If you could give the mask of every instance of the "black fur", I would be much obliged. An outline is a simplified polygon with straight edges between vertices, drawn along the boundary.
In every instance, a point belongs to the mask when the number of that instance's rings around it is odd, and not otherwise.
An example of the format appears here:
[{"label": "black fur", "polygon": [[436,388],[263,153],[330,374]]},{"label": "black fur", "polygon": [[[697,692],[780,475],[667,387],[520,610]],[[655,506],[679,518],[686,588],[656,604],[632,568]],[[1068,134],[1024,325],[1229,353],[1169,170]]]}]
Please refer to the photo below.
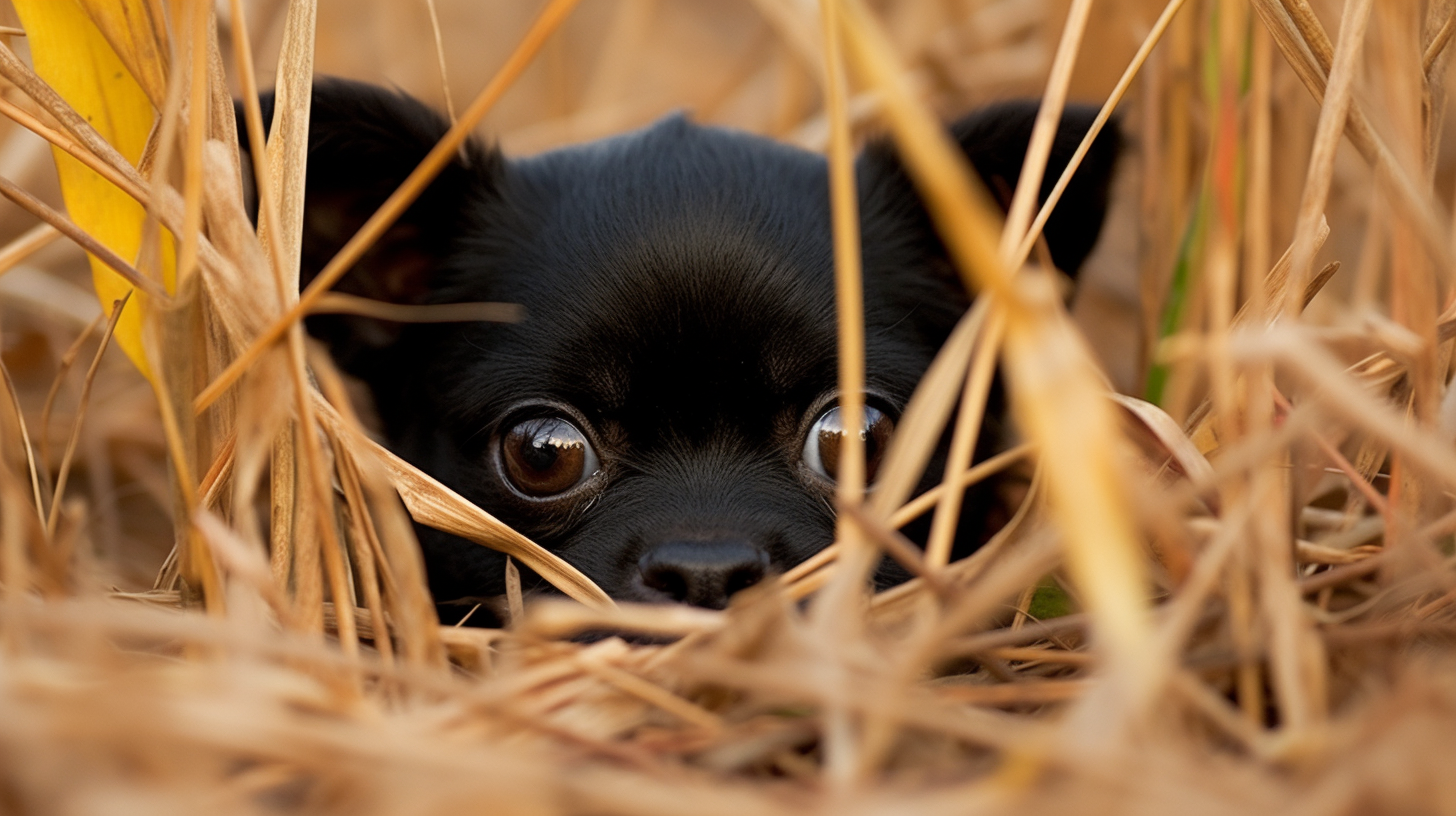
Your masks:
[{"label": "black fur", "polygon": [[[818,155],[751,135],[703,126],[674,115],[640,131],[520,160],[472,144],[338,288],[370,297],[416,303],[499,301],[523,304],[528,318],[519,324],[391,324],[361,318],[313,317],[309,330],[329,341],[337,360],[372,389],[389,442],[400,454],[584,571],[616,598],[722,604],[727,593],[666,593],[642,575],[661,553],[752,553],[758,570],[782,571],[824,547],[833,537],[832,486],[800,459],[809,427],[834,399],[837,366],[832,250],[825,160]],[[892,149],[882,144],[870,147],[858,162],[864,257],[869,403],[894,419],[969,301]],[[308,281],[424,156],[446,129],[446,121],[413,99],[370,86],[329,79],[314,86],[302,274]],[[501,436],[522,417],[562,415],[586,432],[600,459],[600,473],[563,499],[529,500],[507,485],[500,463]],[[1112,129],[1098,142],[1045,232],[1052,255],[1062,270],[1074,274],[1097,240],[1118,145]],[[952,132],[994,192],[1014,188],[1036,110],[1034,102],[990,107],[952,125]],[[504,557],[481,547],[423,528],[420,537],[437,601],[497,595],[503,591]],[[1045,187],[1048,191],[1091,121],[1092,111],[1073,107],[1065,114]],[[957,554],[969,552],[983,539],[989,492],[972,492]]]}]

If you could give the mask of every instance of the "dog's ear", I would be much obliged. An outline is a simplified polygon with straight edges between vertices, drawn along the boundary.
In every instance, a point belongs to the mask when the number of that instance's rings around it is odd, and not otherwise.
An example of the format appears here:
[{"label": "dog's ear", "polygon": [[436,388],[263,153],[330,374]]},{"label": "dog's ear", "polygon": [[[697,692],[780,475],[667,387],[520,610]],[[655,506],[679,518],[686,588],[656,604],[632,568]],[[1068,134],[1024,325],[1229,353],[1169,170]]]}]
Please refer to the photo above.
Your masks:
[{"label": "dog's ear", "polygon": [[[448,121],[416,99],[375,86],[338,79],[320,79],[314,83],[311,105],[300,272],[301,285],[307,285],[426,156],[448,129]],[[448,257],[475,204],[494,194],[502,166],[500,154],[472,143],[446,167],[415,202],[335,286],[337,290],[377,300],[410,304],[424,302],[436,284],[435,274]],[[368,349],[389,345],[397,336],[399,325],[366,318],[319,318],[310,320],[310,330],[327,340],[342,363]],[[270,93],[261,97],[265,128],[271,125],[275,97]],[[242,145],[245,161],[252,160],[245,134]]]},{"label": "dog's ear", "polygon": [[[1066,274],[1074,276],[1097,242],[1106,211],[1111,180],[1121,145],[1115,121],[1103,130],[1083,160],[1043,231],[1055,265]],[[1034,101],[1016,101],[994,105],[975,112],[953,123],[949,129],[991,192],[1004,207],[1008,206],[1021,172],[1040,103]],[[890,143],[876,143],[867,148],[859,163],[863,199],[872,207],[921,207],[899,159]],[[1069,105],[1063,111],[1038,199],[1045,201],[1097,115],[1097,108]]]}]

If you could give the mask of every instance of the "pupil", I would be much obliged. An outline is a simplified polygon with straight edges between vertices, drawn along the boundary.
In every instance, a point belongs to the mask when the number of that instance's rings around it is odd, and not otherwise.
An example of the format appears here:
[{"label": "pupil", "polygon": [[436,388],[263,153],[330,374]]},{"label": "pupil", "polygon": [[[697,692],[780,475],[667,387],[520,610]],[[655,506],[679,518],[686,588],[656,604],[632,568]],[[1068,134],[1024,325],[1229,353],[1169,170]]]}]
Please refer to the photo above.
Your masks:
[{"label": "pupil", "polygon": [[535,433],[527,438],[526,444],[522,446],[522,459],[529,469],[539,472],[550,471],[559,459],[559,447],[562,441],[557,439],[546,428],[538,428]]}]

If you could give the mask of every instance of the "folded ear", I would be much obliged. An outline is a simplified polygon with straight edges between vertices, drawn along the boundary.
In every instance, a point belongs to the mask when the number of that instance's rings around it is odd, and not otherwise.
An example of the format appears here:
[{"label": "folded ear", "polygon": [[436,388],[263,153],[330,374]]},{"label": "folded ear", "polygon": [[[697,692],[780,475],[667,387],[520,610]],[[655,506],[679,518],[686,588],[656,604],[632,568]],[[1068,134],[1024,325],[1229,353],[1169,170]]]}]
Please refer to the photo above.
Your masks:
[{"label": "folded ear", "polygon": [[[1097,242],[1107,207],[1109,189],[1121,142],[1115,122],[1103,130],[1082,162],[1043,231],[1055,265],[1066,274],[1074,276]],[[1013,101],[983,108],[953,123],[949,130],[1001,206],[1007,207],[1019,179],[1039,106],[1038,101]],[[909,208],[923,211],[892,145],[885,143],[869,146],[860,160],[859,172],[865,203],[880,210]],[[1044,203],[1096,116],[1097,108],[1069,104],[1062,113],[1038,199]]]},{"label": "folded ear", "polygon": [[[319,79],[314,84],[311,105],[300,271],[301,284],[307,285],[408,176],[448,130],[448,121],[414,98],[371,85],[337,79]],[[473,209],[472,204],[494,194],[502,164],[500,154],[472,143],[446,167],[399,219],[334,287],[338,291],[396,303],[419,303],[428,299],[438,270],[447,261]],[[387,345],[396,339],[400,325],[368,318],[323,316],[309,319],[310,331],[328,340],[341,364],[362,352]],[[265,127],[270,126],[275,100],[270,92],[261,98]],[[244,134],[243,157],[250,161],[250,147]]]}]

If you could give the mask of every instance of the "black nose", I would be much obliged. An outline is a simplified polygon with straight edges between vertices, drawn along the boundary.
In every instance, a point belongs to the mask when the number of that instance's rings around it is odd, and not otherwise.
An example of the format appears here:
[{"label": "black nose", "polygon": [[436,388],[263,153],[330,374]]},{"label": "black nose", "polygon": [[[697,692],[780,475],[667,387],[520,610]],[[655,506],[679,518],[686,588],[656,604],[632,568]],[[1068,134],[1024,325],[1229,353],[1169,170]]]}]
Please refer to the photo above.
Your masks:
[{"label": "black nose", "polygon": [[731,540],[715,540],[699,541],[685,540],[664,542],[646,553],[639,563],[641,579],[644,586],[663,595],[666,600],[714,609],[724,609],[733,594],[761,581],[768,572],[769,562],[767,554],[757,547],[745,541]]}]

